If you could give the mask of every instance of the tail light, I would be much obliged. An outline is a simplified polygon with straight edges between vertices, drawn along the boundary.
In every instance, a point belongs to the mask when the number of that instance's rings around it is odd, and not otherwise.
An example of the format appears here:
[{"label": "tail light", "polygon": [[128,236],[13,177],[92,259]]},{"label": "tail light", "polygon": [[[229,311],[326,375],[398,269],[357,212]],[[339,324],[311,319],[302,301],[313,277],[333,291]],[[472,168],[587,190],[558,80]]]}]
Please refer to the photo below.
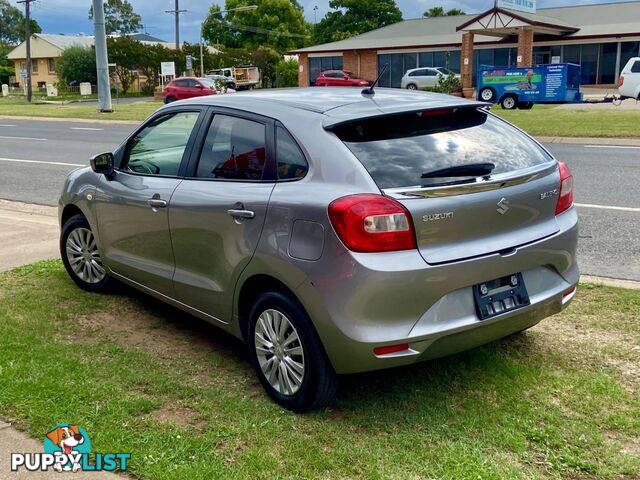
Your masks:
[{"label": "tail light", "polygon": [[385,196],[373,194],[357,194],[339,198],[330,204],[328,210],[330,220],[337,234],[348,249],[357,252],[383,252],[416,249],[415,233],[410,214],[399,202]]},{"label": "tail light", "polygon": [[624,76],[622,75],[620,75],[618,82],[618,87],[619,87],[623,86],[624,82]]},{"label": "tail light", "polygon": [[567,165],[562,162],[558,162],[560,177],[560,186],[559,195],[556,207],[555,214],[557,215],[569,209],[573,204],[574,197],[573,194],[573,177]]}]

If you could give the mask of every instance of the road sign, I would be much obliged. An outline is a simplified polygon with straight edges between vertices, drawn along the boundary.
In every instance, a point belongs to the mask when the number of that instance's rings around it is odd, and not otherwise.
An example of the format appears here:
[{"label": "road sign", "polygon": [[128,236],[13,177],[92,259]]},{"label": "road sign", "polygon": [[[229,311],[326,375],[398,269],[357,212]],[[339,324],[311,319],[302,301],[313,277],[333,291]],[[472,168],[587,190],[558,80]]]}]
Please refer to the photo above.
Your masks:
[{"label": "road sign", "polygon": [[21,69],[21,76],[22,78],[26,78],[27,76],[27,72],[26,68],[22,68],[24,69]]},{"label": "road sign", "polygon": [[497,7],[526,12],[531,13],[536,13],[536,0],[497,0]]},{"label": "road sign", "polygon": [[175,76],[175,62],[161,62],[161,75],[164,76]]},{"label": "road sign", "polygon": [[193,68],[193,59],[192,55],[186,55],[186,70],[192,70]]}]

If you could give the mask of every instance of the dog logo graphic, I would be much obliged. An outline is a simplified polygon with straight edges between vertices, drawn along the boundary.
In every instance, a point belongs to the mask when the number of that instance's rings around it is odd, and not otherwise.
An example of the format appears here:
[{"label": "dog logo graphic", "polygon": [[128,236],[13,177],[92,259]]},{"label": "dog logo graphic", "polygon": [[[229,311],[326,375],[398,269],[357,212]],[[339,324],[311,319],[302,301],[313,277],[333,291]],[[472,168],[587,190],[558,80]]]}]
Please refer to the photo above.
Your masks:
[{"label": "dog logo graphic", "polygon": [[48,432],[45,439],[45,452],[56,455],[56,463],[52,466],[57,472],[68,471],[76,472],[82,468],[82,462],[83,454],[89,454],[91,450],[90,440],[85,430],[77,425],[69,424],[60,424]]}]

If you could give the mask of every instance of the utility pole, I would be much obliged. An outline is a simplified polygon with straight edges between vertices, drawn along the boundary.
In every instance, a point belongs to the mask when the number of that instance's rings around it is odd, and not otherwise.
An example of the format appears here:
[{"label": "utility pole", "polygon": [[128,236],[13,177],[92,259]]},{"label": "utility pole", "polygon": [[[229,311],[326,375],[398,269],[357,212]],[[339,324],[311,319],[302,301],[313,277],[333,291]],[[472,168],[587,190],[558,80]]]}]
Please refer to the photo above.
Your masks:
[{"label": "utility pole", "polygon": [[188,11],[186,10],[180,10],[179,5],[179,0],[175,0],[175,6],[174,10],[166,10],[165,13],[173,14],[175,17],[175,37],[176,49],[180,49],[179,30],[179,15]]},{"label": "utility pole", "polygon": [[97,74],[98,82],[98,90],[99,110],[102,112],[113,112],[111,97],[109,75],[109,71],[107,50],[105,20],[103,0],[92,0],[93,6],[94,32],[96,59]]},{"label": "utility pole", "polygon": [[30,15],[30,3],[36,0],[21,0],[16,3],[25,3],[25,36],[26,58],[26,80],[25,78],[27,89],[27,101],[30,102],[32,101],[32,79],[31,48]]}]

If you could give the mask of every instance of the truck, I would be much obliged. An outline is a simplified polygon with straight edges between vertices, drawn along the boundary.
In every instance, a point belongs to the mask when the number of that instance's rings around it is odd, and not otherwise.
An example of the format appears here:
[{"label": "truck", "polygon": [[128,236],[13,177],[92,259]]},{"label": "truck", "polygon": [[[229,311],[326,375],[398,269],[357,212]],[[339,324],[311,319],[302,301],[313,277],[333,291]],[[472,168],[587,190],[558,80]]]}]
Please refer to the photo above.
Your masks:
[{"label": "truck", "polygon": [[478,100],[494,103],[499,103],[503,109],[530,109],[536,103],[582,103],[582,95],[580,91],[580,65],[568,63],[559,63],[557,64],[543,64],[530,67],[510,67],[480,66],[478,70],[477,83],[477,96]]},{"label": "truck", "polygon": [[227,67],[214,70],[208,73],[207,77],[216,80],[220,80],[223,76],[229,84],[231,81],[237,90],[243,90],[252,89],[259,85],[260,79],[260,73],[258,68],[254,66],[245,66],[241,67]]}]

